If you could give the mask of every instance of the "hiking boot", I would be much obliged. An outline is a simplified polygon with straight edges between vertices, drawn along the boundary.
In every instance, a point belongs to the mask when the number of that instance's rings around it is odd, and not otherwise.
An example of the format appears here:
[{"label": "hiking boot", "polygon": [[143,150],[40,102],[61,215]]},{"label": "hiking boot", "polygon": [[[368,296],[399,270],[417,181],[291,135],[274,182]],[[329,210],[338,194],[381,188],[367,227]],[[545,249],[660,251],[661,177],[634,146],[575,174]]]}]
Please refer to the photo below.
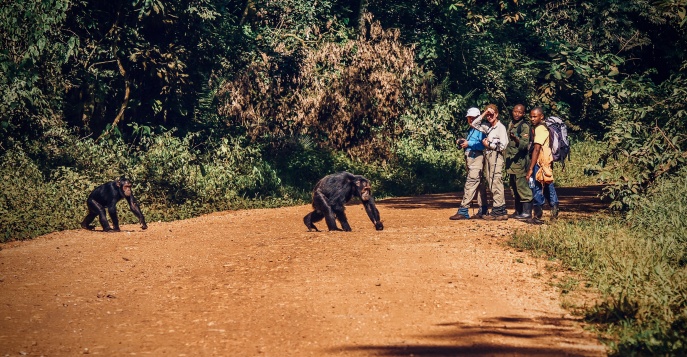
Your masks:
[{"label": "hiking boot", "polygon": [[485,220],[507,220],[508,218],[507,212],[504,205],[500,207],[494,207],[490,215],[484,217]]},{"label": "hiking boot", "polygon": [[533,206],[533,210],[532,217],[526,221],[528,223],[538,225],[544,224],[544,223],[541,219],[543,212],[542,206],[534,205]]},{"label": "hiking boot", "polygon": [[469,215],[468,210],[467,208],[461,207],[457,212],[457,213],[452,216],[449,217],[450,220],[458,220],[469,219]]},{"label": "hiking boot", "polygon": [[515,205],[515,210],[512,214],[507,217],[511,218],[516,218],[523,213],[523,202],[516,202]]},{"label": "hiking boot", "polygon": [[492,213],[493,214],[484,217],[485,220],[508,220],[508,218],[509,218],[507,214],[503,214],[495,215]]},{"label": "hiking boot", "polygon": [[484,219],[484,217],[488,215],[488,208],[487,206],[483,206],[469,219]]},{"label": "hiking boot", "polygon": [[504,221],[509,219],[509,216],[507,214],[503,214],[501,215],[497,215],[495,218],[495,220],[504,220]]},{"label": "hiking boot", "polygon": [[553,205],[550,212],[550,219],[551,221],[555,221],[558,217],[559,211],[559,204],[557,203]]},{"label": "hiking boot", "polygon": [[520,220],[527,220],[532,218],[532,213],[531,215],[532,209],[532,202],[523,202],[522,205],[522,213],[514,217],[515,219]]}]

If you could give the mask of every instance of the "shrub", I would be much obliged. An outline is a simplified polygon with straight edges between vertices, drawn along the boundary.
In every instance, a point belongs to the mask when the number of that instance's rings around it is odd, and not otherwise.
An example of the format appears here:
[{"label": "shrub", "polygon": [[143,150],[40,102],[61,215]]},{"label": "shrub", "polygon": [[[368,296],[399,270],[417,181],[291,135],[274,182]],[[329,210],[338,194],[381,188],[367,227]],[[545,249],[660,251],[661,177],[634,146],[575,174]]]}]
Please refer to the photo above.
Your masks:
[{"label": "shrub", "polygon": [[[182,138],[174,137],[171,131],[143,137],[137,145],[128,146],[115,136],[98,142],[91,139],[79,140],[67,134],[49,158],[65,164],[43,173],[37,160],[31,158],[20,148],[9,150],[0,158],[0,175],[7,184],[7,188],[0,193],[0,241],[29,238],[58,230],[79,228],[80,219],[86,215],[86,197],[96,186],[125,175],[133,180],[133,190],[148,221],[180,219],[225,209],[289,204],[295,202],[284,195],[276,172],[262,159],[258,148],[244,145],[245,140],[238,138],[227,138],[206,142],[207,150],[203,152],[194,149],[198,134],[190,134]],[[118,211],[121,223],[138,222],[124,202],[119,202]]]},{"label": "shrub", "polygon": [[392,143],[401,131],[400,117],[411,105],[414,100],[421,101],[428,94],[426,87],[428,80],[416,63],[413,48],[402,44],[398,30],[386,30],[367,13],[365,30],[354,40],[326,41],[309,47],[304,45],[294,49],[280,43],[274,44],[272,56],[263,55],[238,76],[221,87],[218,95],[222,103],[219,113],[226,115],[230,124],[244,127],[251,139],[274,143],[280,138],[307,135],[320,147],[332,150],[341,150],[356,158],[371,161],[389,157]]}]

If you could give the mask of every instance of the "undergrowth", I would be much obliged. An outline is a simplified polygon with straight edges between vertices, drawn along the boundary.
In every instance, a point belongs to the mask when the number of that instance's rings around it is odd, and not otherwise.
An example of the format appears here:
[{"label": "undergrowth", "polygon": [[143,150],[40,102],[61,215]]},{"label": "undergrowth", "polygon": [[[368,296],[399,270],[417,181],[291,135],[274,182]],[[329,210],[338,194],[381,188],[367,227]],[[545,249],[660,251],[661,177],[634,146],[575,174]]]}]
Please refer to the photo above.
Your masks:
[{"label": "undergrowth", "polygon": [[589,139],[586,140],[570,137],[571,147],[570,157],[565,163],[565,168],[559,163],[554,163],[554,171],[555,185],[558,187],[578,187],[599,184],[598,170],[596,168],[596,164],[601,156],[606,145],[600,142]]},{"label": "undergrowth", "polygon": [[636,207],[624,216],[598,216],[580,221],[561,221],[557,224],[536,231],[515,233],[512,243],[516,247],[529,249],[558,259],[569,268],[584,275],[592,287],[598,289],[601,296],[600,302],[586,309],[586,320],[600,324],[612,353],[619,355],[684,355],[687,351],[687,235],[687,205],[682,198],[687,194],[687,169],[682,169],[678,174],[657,184],[648,195],[644,196]]},{"label": "undergrowth", "polygon": [[[343,153],[316,148],[307,140],[297,140],[274,151],[264,150],[240,137],[215,139],[202,138],[196,133],[179,138],[168,130],[143,136],[133,144],[126,144],[117,137],[99,141],[64,135],[49,154],[36,157],[19,147],[8,150],[0,158],[0,175],[6,186],[0,193],[0,242],[30,238],[60,230],[77,229],[87,210],[85,201],[95,187],[124,175],[132,180],[134,194],[148,222],[179,220],[222,210],[277,207],[310,203],[312,189],[320,177],[339,171],[348,171],[365,176],[372,181],[374,195],[378,197],[452,191],[461,188],[464,174],[461,151],[446,152],[426,147],[413,140],[404,140],[395,149],[394,160],[373,164],[354,159]],[[122,224],[138,222],[124,201],[119,201],[118,212]],[[60,164],[48,170],[46,161]]]}]

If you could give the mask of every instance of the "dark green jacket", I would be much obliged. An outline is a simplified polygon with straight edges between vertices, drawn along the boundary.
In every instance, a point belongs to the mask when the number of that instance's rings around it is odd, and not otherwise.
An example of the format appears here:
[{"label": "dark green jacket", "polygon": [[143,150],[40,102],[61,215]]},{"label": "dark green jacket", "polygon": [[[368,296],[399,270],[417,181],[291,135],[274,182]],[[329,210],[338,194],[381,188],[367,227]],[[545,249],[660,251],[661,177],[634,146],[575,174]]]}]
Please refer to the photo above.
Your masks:
[{"label": "dark green jacket", "polygon": [[[530,126],[525,117],[516,123],[511,121],[507,129],[510,140],[506,149],[506,164],[505,166],[508,174],[514,174],[517,176],[525,176],[529,167],[529,160],[528,149],[530,138]],[[517,137],[519,141],[517,144],[513,137]]]}]

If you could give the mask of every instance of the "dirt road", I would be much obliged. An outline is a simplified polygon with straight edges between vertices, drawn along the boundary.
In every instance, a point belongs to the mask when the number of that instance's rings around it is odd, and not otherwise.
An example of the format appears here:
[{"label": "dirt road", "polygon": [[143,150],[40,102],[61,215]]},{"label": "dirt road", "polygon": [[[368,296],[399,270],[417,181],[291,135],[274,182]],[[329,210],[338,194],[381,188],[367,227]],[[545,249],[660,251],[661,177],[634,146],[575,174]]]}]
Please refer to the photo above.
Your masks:
[{"label": "dirt road", "polygon": [[[170,223],[151,223],[145,232],[137,225],[124,225],[123,232],[112,234],[79,230],[55,233],[29,241],[3,245],[0,254],[0,356],[71,356],[84,354],[114,356],[446,356],[466,355],[517,356],[546,355],[592,356],[605,355],[605,348],[560,306],[559,293],[548,282],[547,263],[505,245],[513,231],[532,227],[514,220],[496,223],[447,220],[456,210],[457,193],[381,200],[377,202],[386,229],[376,232],[358,203],[346,208],[353,232],[308,232],[301,221],[310,206],[226,212]],[[593,196],[598,188],[560,190],[564,216],[597,210]]]}]

